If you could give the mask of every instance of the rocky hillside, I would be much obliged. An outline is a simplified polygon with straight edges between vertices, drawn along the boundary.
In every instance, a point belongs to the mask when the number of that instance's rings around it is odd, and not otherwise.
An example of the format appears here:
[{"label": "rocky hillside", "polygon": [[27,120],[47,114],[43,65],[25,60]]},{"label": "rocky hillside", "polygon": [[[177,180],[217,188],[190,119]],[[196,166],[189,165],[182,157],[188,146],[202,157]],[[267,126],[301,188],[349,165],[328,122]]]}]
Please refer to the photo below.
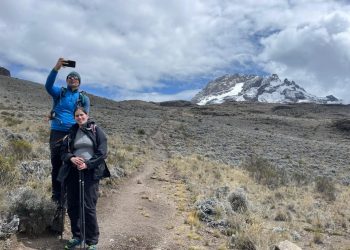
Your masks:
[{"label": "rocky hillside", "polygon": [[[125,143],[149,147],[148,138],[157,132],[155,140],[158,146],[162,146],[170,155],[184,155],[199,154],[214,160],[236,166],[240,165],[246,158],[254,154],[264,157],[277,166],[296,173],[309,176],[313,178],[319,175],[326,175],[337,179],[345,184],[350,184],[348,169],[348,160],[350,133],[350,111],[348,105],[290,104],[247,103],[229,102],[219,105],[210,105],[200,106],[183,102],[154,103],[139,101],[127,101],[117,102],[90,95],[92,104],[91,115],[110,134],[118,134]],[[0,112],[7,112],[20,113],[23,118],[34,122],[43,120],[51,108],[51,101],[43,85],[26,81],[0,76]]]},{"label": "rocky hillside", "polygon": [[237,74],[233,75],[226,75],[218,78],[208,83],[206,87],[193,98],[191,101],[200,105],[222,103],[226,101],[244,101],[255,102],[278,103],[306,103],[329,104],[333,104],[340,103],[340,100],[331,95],[323,98],[315,96],[306,92],[303,88],[298,85],[293,81],[286,79],[282,82],[276,74],[274,74],[269,77],[264,77],[253,75],[246,75]]}]

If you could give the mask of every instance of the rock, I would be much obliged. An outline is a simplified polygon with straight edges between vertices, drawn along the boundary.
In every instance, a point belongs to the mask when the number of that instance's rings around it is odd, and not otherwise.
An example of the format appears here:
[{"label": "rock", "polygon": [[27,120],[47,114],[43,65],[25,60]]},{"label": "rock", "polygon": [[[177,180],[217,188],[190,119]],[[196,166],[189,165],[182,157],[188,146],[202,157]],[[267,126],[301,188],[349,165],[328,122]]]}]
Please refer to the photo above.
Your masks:
[{"label": "rock", "polygon": [[112,178],[121,178],[126,176],[126,173],[124,169],[119,167],[115,167],[110,169],[110,173]]},{"label": "rock", "polygon": [[0,75],[11,77],[10,71],[7,69],[3,67],[0,67]]},{"label": "rock", "polygon": [[297,231],[293,231],[291,234],[294,240],[297,241],[301,239],[301,236]]},{"label": "rock", "polygon": [[218,206],[218,202],[216,200],[212,199],[208,199],[203,201],[198,202],[196,207],[198,211],[198,215],[201,221],[209,222],[213,221],[217,212],[216,207]]},{"label": "rock", "polygon": [[16,233],[18,230],[20,220],[17,215],[14,215],[10,222],[7,223],[7,222],[0,221],[0,239],[3,239],[10,236],[12,234]]},{"label": "rock", "polygon": [[282,233],[288,230],[284,229],[286,228],[280,227],[274,227],[272,230],[273,233]]},{"label": "rock", "polygon": [[291,242],[287,240],[286,240],[284,241],[283,241],[279,243],[274,248],[274,250],[303,250],[300,247]]}]

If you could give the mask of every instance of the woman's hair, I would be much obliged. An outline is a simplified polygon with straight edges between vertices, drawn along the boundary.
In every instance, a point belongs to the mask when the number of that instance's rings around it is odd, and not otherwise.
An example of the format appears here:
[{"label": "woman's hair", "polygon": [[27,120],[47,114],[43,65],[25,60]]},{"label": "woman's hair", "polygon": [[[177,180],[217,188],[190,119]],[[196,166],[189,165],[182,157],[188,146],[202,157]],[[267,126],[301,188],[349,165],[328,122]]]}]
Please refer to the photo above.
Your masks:
[{"label": "woman's hair", "polygon": [[76,111],[80,110],[84,113],[88,115],[88,113],[85,108],[81,106],[77,106],[74,111],[74,116],[76,112]]}]

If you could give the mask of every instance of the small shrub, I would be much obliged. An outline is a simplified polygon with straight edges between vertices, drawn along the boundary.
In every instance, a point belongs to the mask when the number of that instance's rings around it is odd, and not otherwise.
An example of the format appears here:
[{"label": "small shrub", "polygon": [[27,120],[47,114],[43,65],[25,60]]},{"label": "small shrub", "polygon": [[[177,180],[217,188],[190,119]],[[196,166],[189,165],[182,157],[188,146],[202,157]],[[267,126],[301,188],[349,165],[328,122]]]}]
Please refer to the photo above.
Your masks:
[{"label": "small shrub", "polygon": [[350,120],[348,119],[340,119],[342,120],[337,120],[332,122],[332,126],[336,128],[338,130],[342,132],[350,132]]},{"label": "small shrub", "polygon": [[10,115],[12,114],[7,111],[2,111],[1,114],[5,116],[12,116]]},{"label": "small shrub", "polygon": [[29,188],[21,188],[12,197],[11,206],[10,210],[14,214],[18,215],[20,219],[20,230],[30,235],[38,235],[44,232],[51,225],[54,214],[56,209],[55,205],[47,196],[43,191]]},{"label": "small shrub", "polygon": [[239,235],[230,237],[229,246],[230,249],[247,250],[255,250],[257,249],[254,243],[253,242],[247,235],[243,234],[239,234]]},{"label": "small shrub", "polygon": [[313,242],[317,244],[323,244],[323,238],[321,232],[317,231],[315,231],[313,237]]},{"label": "small shrub", "polygon": [[137,134],[140,135],[145,135],[146,133],[144,129],[137,129]]},{"label": "small shrub", "polygon": [[241,193],[237,192],[234,192],[229,195],[228,200],[231,206],[232,210],[239,213],[243,213],[247,211],[248,207],[247,201],[245,196]]},{"label": "small shrub", "polygon": [[32,150],[32,145],[27,141],[22,139],[18,139],[16,140],[12,140],[9,142],[9,146],[12,154],[19,160],[22,160],[26,158],[30,154]]},{"label": "small shrub", "polygon": [[17,181],[19,177],[19,172],[15,165],[15,164],[12,158],[5,157],[0,155],[0,182],[3,186],[10,186],[14,185]]},{"label": "small shrub", "polygon": [[249,172],[250,176],[254,178],[259,184],[267,185],[270,188],[275,188],[279,186],[286,185],[288,182],[287,174],[285,170],[277,168],[277,167],[271,164],[268,160],[261,157],[255,156],[251,156],[242,164],[243,168],[247,170]]},{"label": "small shrub", "polygon": [[38,133],[37,131],[40,140],[43,142],[48,142],[50,135],[50,130],[48,128],[40,127],[38,129]]},{"label": "small shrub", "polygon": [[237,233],[237,232],[241,231],[242,227],[244,224],[244,222],[241,217],[240,217],[236,215],[231,215],[233,216],[229,216],[228,221],[227,219],[228,227],[225,233],[226,233],[227,236],[230,236]]},{"label": "small shrub", "polygon": [[7,126],[11,127],[22,123],[24,121],[20,120],[10,117],[5,117],[4,120]]},{"label": "small shrub", "polygon": [[292,177],[291,177],[294,182],[299,186],[301,185],[305,185],[309,184],[310,180],[310,178],[307,174],[303,173],[295,172],[296,173],[292,173]]},{"label": "small shrub", "polygon": [[336,198],[336,190],[334,182],[331,179],[331,178],[326,177],[322,176],[324,177],[319,177],[317,178],[315,183],[316,185],[315,187],[316,191],[320,193],[326,198],[330,201],[334,201]]},{"label": "small shrub", "polygon": [[291,216],[289,212],[278,211],[274,219],[276,221],[289,221],[291,220]]}]

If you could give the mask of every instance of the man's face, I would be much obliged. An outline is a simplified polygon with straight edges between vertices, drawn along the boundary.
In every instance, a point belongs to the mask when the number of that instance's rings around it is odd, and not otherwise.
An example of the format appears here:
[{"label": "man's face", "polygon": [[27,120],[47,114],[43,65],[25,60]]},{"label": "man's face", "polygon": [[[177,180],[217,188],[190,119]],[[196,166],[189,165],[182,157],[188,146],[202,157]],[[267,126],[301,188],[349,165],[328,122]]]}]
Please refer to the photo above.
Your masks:
[{"label": "man's face", "polygon": [[73,75],[69,75],[68,77],[67,75],[66,83],[67,81],[67,86],[68,86],[73,90],[78,89],[80,84],[79,79],[77,76]]}]

